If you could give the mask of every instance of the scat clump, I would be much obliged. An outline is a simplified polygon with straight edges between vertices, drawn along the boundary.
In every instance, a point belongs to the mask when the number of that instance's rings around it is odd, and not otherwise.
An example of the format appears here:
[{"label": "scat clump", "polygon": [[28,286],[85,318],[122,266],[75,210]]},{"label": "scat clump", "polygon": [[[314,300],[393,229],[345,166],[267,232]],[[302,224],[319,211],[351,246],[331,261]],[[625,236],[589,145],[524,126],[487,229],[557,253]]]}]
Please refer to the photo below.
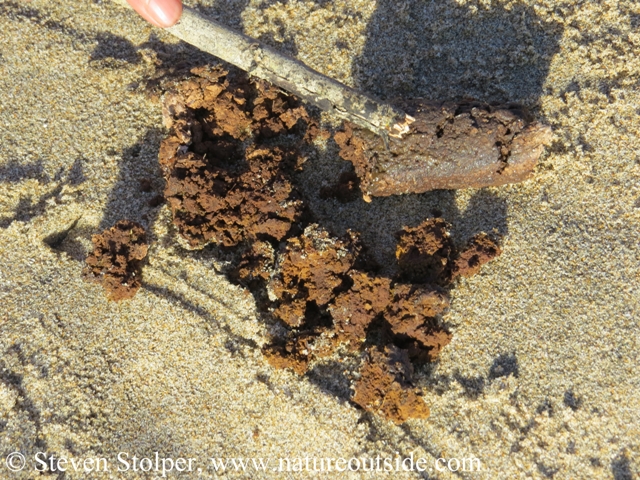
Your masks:
[{"label": "scat clump", "polygon": [[[259,309],[274,321],[272,341],[262,349],[266,360],[275,367],[291,369],[301,376],[316,362],[331,356],[363,358],[352,401],[399,424],[410,418],[427,418],[430,410],[412,386],[413,362],[435,361],[444,346],[448,344],[452,336],[441,324],[440,316],[449,306],[448,288],[456,277],[476,273],[482,264],[500,254],[500,249],[486,234],[474,237],[467,248],[457,252],[449,236],[449,225],[441,218],[429,219],[417,227],[405,227],[397,236],[397,273],[389,277],[378,275],[355,231],[338,238],[312,221],[313,212],[308,212],[301,194],[295,189],[294,171],[299,169],[304,160],[292,143],[312,140],[317,127],[297,100],[262,82],[252,82],[219,68],[193,70],[195,77],[177,84],[175,89],[165,95],[163,115],[170,133],[161,146],[159,158],[166,185],[164,192],[180,235],[195,249],[211,242],[236,249],[237,258],[229,277],[253,290]],[[345,174],[335,186],[322,189],[321,196],[350,202],[355,197],[359,179],[353,173]]]},{"label": "scat clump", "polygon": [[407,349],[410,357],[414,360],[425,361],[434,361],[439,355],[443,347],[451,341],[451,334],[441,328],[435,317],[446,310],[449,306],[449,297],[444,290],[432,285],[409,284],[397,284],[392,291],[392,299],[385,315],[392,331],[396,338],[396,344],[400,345]]},{"label": "scat clump", "polygon": [[472,238],[465,249],[459,253],[453,262],[452,269],[452,278],[460,276],[469,277],[478,273],[483,265],[500,255],[502,251],[498,244],[492,240],[484,233],[480,233]]},{"label": "scat clump", "polygon": [[356,242],[352,239],[342,240],[331,237],[328,232],[313,224],[306,228],[303,234],[289,239],[280,257],[279,270],[267,287],[270,296],[279,303],[273,314],[291,327],[298,327],[304,322],[307,305],[312,302],[316,307],[324,307],[334,298],[334,290],[343,283],[346,274],[355,262],[357,251]]},{"label": "scat clump", "polygon": [[239,172],[232,172],[215,161],[193,153],[178,155],[168,176],[164,193],[173,214],[174,222],[182,235],[192,247],[201,246],[212,241],[225,246],[235,246],[247,238],[254,239],[264,236],[279,240],[284,238],[294,222],[299,219],[302,209],[302,201],[284,172],[282,164],[291,160],[294,154],[277,147],[252,149],[245,154],[245,164],[239,168]]},{"label": "scat clump", "polygon": [[412,385],[413,368],[406,351],[392,345],[386,347],[381,351],[374,349],[368,351],[367,358],[360,371],[360,378],[355,385],[355,393],[352,400],[364,409],[381,415],[397,424],[401,424],[410,418],[426,419],[430,414],[429,408]]},{"label": "scat clump", "polygon": [[442,325],[438,317],[450,306],[447,288],[458,275],[468,271],[467,265],[477,268],[500,253],[499,246],[483,234],[474,237],[468,247],[458,252],[449,236],[448,225],[440,218],[427,220],[417,227],[403,229],[398,235],[398,273],[392,279],[359,269],[359,257],[364,250],[353,233],[349,240],[333,237],[316,225],[309,226],[302,235],[289,239],[278,255],[275,268],[270,275],[267,290],[274,306],[273,315],[287,325],[288,334],[276,339],[262,350],[270,364],[278,368],[290,368],[299,374],[304,373],[313,362],[338,351],[340,346],[345,346],[348,352],[364,351],[367,358],[360,371],[360,379],[355,384],[354,402],[397,423],[403,422],[408,418],[427,418],[429,409],[410,386],[412,373],[411,362],[431,362],[436,360],[443,349],[451,340],[451,335]]},{"label": "scat clump", "polygon": [[121,220],[112,227],[99,234],[91,236],[95,250],[86,258],[86,266],[83,272],[85,279],[92,282],[101,284],[110,300],[117,301],[132,298],[141,286],[141,262],[147,256],[148,246],[146,240],[145,229],[140,225],[134,222],[126,220]]},{"label": "scat clump", "polygon": [[180,233],[194,249],[213,242],[227,246],[235,246],[247,239],[270,238],[281,241],[301,215],[302,203],[285,171],[295,169],[302,160],[295,149],[263,144],[267,140],[280,135],[303,131],[308,119],[307,113],[296,99],[261,81],[250,81],[243,77],[230,77],[228,71],[218,67],[191,70],[196,76],[180,83],[165,96],[163,115],[165,126],[170,129],[170,135],[161,143],[159,159],[166,182],[165,195]]},{"label": "scat clump", "polygon": [[524,181],[532,176],[537,162],[545,147],[551,143],[553,136],[551,128],[535,121],[525,107],[513,104],[498,105],[470,100],[459,103],[426,101],[422,99],[408,99],[397,104],[414,119],[407,133],[400,138],[391,137],[385,140],[370,131],[348,124],[333,137],[340,148],[340,156],[353,164],[364,197],[417,193],[438,189],[480,188]]},{"label": "scat clump", "polygon": [[385,311],[390,302],[391,279],[372,276],[364,272],[353,271],[348,274],[353,286],[337,295],[329,308],[339,341],[346,343],[352,349],[358,348],[365,342],[368,327],[375,318]]},{"label": "scat clump", "polygon": [[449,225],[440,217],[427,220],[415,228],[406,227],[396,235],[398,239],[396,254],[401,278],[410,282],[431,283],[447,283],[450,278],[449,265],[453,247],[449,234]]},{"label": "scat clump", "polygon": [[[431,284],[409,284],[400,282],[398,278],[389,278],[356,268],[363,249],[354,233],[342,240],[331,235],[313,223],[300,235],[289,239],[277,256],[276,267],[271,273],[266,288],[273,307],[272,314],[287,326],[287,334],[276,338],[262,350],[269,363],[278,368],[289,368],[300,374],[304,373],[313,362],[335,353],[343,346],[352,354],[363,350],[370,359],[362,366],[361,378],[355,385],[354,402],[399,423],[410,417],[423,418],[428,415],[428,409],[420,397],[407,386],[412,369],[404,369],[404,380],[395,377],[390,380],[387,360],[393,357],[416,361],[434,361],[452,336],[440,324],[438,317],[449,305],[449,296],[444,288]],[[251,264],[256,252],[250,250],[240,264]],[[378,392],[373,407],[371,402],[362,400],[371,396],[369,390]],[[369,379],[376,384],[368,385]],[[383,357],[379,352],[387,352]]]}]

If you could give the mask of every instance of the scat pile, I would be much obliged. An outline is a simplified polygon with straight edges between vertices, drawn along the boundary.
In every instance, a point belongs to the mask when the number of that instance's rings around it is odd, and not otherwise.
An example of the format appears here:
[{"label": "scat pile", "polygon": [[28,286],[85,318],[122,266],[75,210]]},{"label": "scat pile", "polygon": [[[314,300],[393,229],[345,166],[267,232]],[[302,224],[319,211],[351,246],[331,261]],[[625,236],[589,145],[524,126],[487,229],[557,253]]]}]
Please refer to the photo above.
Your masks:
[{"label": "scat pile", "polygon": [[141,262],[147,255],[148,247],[144,227],[134,222],[126,220],[121,220],[112,227],[97,235],[93,235],[92,240],[95,249],[86,259],[86,266],[83,272],[85,279],[92,282],[102,284],[109,299],[116,301],[132,298],[141,286]]},{"label": "scat pile", "polygon": [[[457,252],[448,234],[449,226],[441,218],[429,219],[417,227],[406,228],[398,234],[397,273],[391,277],[378,276],[356,231],[339,238],[311,221],[292,174],[304,161],[291,142],[308,140],[317,127],[297,100],[262,82],[250,82],[244,77],[233,77],[220,68],[194,70],[195,77],[177,84],[175,89],[165,95],[164,119],[171,132],[161,145],[160,162],[166,182],[165,194],[178,230],[193,249],[211,242],[238,250],[238,259],[229,276],[252,290],[262,311],[274,320],[274,339],[262,349],[267,361],[276,368],[290,368],[302,376],[315,361],[331,356],[362,356],[362,364],[352,401],[399,424],[410,418],[426,418],[430,411],[412,384],[413,362],[434,361],[452,338],[438,318],[449,306],[448,288],[457,276],[475,274],[482,264],[501,254],[498,245],[484,234],[473,238],[468,248]],[[336,188],[321,193],[348,201],[357,186],[357,177],[342,178]]]},{"label": "scat pile", "polygon": [[[441,351],[451,341],[451,335],[441,324],[439,317],[449,306],[448,288],[458,275],[473,273],[500,253],[498,245],[483,234],[474,237],[466,248],[458,252],[449,238],[447,223],[439,218],[427,220],[416,228],[406,228],[399,234],[397,275],[391,278],[376,275],[373,271],[360,270],[359,258],[364,250],[356,234],[350,233],[347,238],[338,239],[312,223],[301,235],[292,238],[268,259],[267,265],[273,265],[268,276],[264,276],[273,316],[285,323],[289,334],[276,339],[263,350],[270,364],[278,368],[291,368],[299,374],[304,373],[312,362],[334,354],[347,355],[362,351],[367,359],[360,372],[361,378],[356,382],[353,401],[366,409],[374,411],[397,423],[402,423],[408,418],[424,418],[428,409],[412,386],[412,368],[403,367],[401,375],[389,366],[392,359],[403,359],[402,363],[435,361]],[[241,266],[252,264],[259,268],[266,263],[255,262],[255,251],[252,247],[243,258]],[[405,259],[406,254],[412,256],[414,269]],[[437,271],[423,266],[439,264]],[[253,270],[249,278],[258,278],[258,271]],[[472,271],[467,267],[470,263],[474,265]]]},{"label": "scat pile", "polygon": [[247,238],[255,239],[262,236],[280,240],[284,238],[293,224],[301,215],[302,203],[290,182],[282,172],[282,165],[294,157],[293,153],[274,146],[273,148],[254,148],[246,152],[243,167],[236,172],[232,172],[222,166],[212,158],[208,160],[203,156],[189,152],[177,156],[168,175],[164,193],[172,211],[175,223],[183,236],[192,247],[198,247],[212,241],[225,246],[235,246]]},{"label": "scat pile", "polygon": [[233,247],[246,239],[267,238],[281,240],[301,215],[302,201],[284,172],[295,167],[299,157],[295,149],[262,145],[265,141],[279,135],[300,131],[309,120],[306,111],[296,100],[263,82],[250,82],[244,77],[236,78],[231,86],[228,72],[220,68],[201,68],[193,70],[196,76],[178,84],[175,91],[166,94],[163,111],[165,125],[171,129],[171,135],[162,142],[159,155],[161,167],[166,180],[165,196],[173,213],[174,223],[193,249],[211,242]]}]

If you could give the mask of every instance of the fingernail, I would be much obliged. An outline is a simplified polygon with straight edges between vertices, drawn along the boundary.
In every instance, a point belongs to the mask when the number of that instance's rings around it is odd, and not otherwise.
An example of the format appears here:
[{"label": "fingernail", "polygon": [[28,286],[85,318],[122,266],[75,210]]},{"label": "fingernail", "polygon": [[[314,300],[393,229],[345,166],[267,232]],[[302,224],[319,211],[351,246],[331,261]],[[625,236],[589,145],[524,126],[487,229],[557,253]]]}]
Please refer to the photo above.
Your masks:
[{"label": "fingernail", "polygon": [[178,0],[149,0],[146,9],[147,14],[161,26],[164,28],[172,26],[179,21],[182,11],[182,3]]}]

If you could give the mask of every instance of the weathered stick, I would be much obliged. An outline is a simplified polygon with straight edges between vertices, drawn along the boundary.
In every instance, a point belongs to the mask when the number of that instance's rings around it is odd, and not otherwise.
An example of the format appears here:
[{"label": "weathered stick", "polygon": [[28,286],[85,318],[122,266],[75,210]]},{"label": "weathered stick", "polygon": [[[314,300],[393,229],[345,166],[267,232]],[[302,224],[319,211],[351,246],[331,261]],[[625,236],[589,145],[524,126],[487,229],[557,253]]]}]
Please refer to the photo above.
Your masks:
[{"label": "weathered stick", "polygon": [[192,9],[185,7],[180,22],[166,30],[178,38],[246,71],[251,75],[268,81],[296,95],[302,99],[336,115],[382,136],[402,137],[413,119],[400,110],[355,90],[310,68],[299,61],[284,55],[258,41],[203,16]]}]

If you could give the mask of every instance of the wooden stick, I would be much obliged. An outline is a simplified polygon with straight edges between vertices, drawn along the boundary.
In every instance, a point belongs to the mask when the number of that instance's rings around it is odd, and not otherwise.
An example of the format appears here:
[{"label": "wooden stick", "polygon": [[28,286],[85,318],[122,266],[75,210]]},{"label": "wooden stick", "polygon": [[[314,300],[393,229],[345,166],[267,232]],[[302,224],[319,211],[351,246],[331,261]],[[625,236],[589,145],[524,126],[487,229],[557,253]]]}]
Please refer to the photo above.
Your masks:
[{"label": "wooden stick", "polygon": [[326,111],[369,130],[385,138],[389,136],[400,138],[408,131],[413,119],[400,110],[361,93],[310,68],[301,62],[284,55],[272,48],[250,37],[229,28],[204,16],[191,8],[185,7],[180,22],[166,30],[178,38],[239,68],[256,77],[263,79],[288,91]]}]

